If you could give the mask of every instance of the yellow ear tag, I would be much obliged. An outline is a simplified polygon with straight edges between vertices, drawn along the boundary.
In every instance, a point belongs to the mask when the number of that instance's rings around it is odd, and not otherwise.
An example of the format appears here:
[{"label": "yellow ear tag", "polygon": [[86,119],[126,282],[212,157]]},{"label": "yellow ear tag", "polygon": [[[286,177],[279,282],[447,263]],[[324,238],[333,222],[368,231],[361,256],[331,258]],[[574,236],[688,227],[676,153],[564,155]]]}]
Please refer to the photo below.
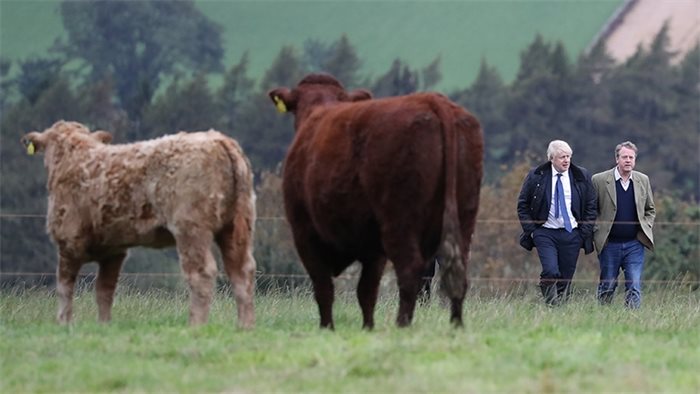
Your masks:
[{"label": "yellow ear tag", "polygon": [[30,155],[34,155],[35,151],[35,147],[32,142],[29,142],[28,146],[27,144],[27,154]]},{"label": "yellow ear tag", "polygon": [[281,113],[283,113],[287,112],[287,109],[285,104],[278,96],[274,96],[273,98],[276,104],[276,106],[277,110]]}]

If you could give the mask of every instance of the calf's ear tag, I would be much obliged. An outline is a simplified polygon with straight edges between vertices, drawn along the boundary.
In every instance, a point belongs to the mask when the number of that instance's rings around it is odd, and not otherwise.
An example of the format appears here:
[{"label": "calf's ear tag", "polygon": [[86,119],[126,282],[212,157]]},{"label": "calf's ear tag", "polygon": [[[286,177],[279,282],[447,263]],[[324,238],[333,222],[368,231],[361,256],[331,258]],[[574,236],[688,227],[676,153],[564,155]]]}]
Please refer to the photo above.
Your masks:
[{"label": "calf's ear tag", "polygon": [[274,96],[273,99],[275,101],[277,110],[281,113],[283,113],[287,112],[287,109],[285,104],[278,96]]},{"label": "calf's ear tag", "polygon": [[30,155],[34,155],[35,151],[35,147],[32,142],[29,142],[27,145],[27,154]]}]

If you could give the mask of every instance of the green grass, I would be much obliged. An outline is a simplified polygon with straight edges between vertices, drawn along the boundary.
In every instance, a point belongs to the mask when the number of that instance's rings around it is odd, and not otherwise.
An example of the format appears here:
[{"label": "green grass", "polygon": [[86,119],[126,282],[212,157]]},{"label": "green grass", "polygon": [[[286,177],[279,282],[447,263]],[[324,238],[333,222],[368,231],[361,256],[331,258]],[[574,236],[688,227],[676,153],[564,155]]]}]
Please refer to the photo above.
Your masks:
[{"label": "green grass", "polygon": [[111,325],[95,324],[96,310],[92,292],[81,292],[76,301],[76,322],[67,328],[54,324],[55,297],[47,290],[5,291],[1,294],[0,355],[2,362],[0,392],[93,392],[100,391],[157,392],[596,392],[640,391],[645,392],[698,392],[700,388],[700,295],[679,289],[647,291],[643,309],[628,312],[619,302],[609,307],[599,307],[590,297],[580,294],[565,307],[552,309],[542,306],[533,292],[522,296],[485,297],[472,292],[465,303],[465,329],[452,329],[448,323],[448,311],[437,300],[417,310],[412,328],[398,329],[394,324],[397,302],[391,295],[383,295],[376,313],[377,327],[372,333],[360,330],[361,317],[352,293],[340,293],[335,305],[336,332],[318,329],[317,309],[308,290],[289,295],[277,294],[257,297],[257,328],[249,332],[235,329],[235,305],[225,293],[219,293],[213,307],[209,325],[187,328],[187,296],[185,292],[137,291],[122,287],[117,296]]},{"label": "green grass", "polygon": [[[467,88],[476,77],[482,57],[497,68],[506,80],[513,80],[520,63],[520,54],[539,32],[546,40],[563,42],[573,60],[591,41],[622,0],[383,0],[376,1],[360,0],[291,1],[196,0],[203,13],[222,26],[226,66],[237,63],[244,51],[250,50],[250,75],[258,80],[264,75],[283,45],[290,45],[301,51],[306,40],[313,39],[328,44],[337,40],[345,32],[364,63],[361,74],[375,78],[388,71],[394,59],[400,58],[416,69],[424,67],[441,55],[443,80],[438,89],[447,90]],[[12,59],[44,54],[55,38],[63,33],[57,0],[0,0],[1,33],[0,38],[0,53]]]}]

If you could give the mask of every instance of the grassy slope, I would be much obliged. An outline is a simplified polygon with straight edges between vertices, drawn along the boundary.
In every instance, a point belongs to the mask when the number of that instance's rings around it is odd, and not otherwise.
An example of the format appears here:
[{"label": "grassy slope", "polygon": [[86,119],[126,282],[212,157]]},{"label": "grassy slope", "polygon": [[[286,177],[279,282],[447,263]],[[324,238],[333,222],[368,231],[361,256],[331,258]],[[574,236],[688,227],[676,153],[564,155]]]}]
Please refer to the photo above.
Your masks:
[{"label": "grassy slope", "polygon": [[43,56],[54,41],[63,31],[61,16],[58,12],[58,1],[54,0],[39,1],[33,0],[0,0],[0,55],[14,60],[36,55]]},{"label": "grassy slope", "polygon": [[234,303],[219,295],[213,308],[210,324],[194,329],[185,327],[187,302],[184,292],[175,297],[156,292],[141,294],[122,290],[116,299],[114,322],[106,327],[92,322],[96,314],[92,292],[83,294],[76,303],[76,324],[69,328],[54,325],[55,298],[41,291],[0,295],[0,328],[1,392],[91,392],[102,391],[157,392],[620,392],[698,392],[700,388],[700,309],[698,295],[669,290],[648,293],[642,310],[630,312],[618,304],[601,309],[590,297],[578,297],[569,305],[555,309],[545,308],[534,295],[510,298],[481,298],[471,295],[465,306],[465,329],[453,330],[447,323],[448,312],[435,303],[417,310],[414,326],[403,330],[393,327],[397,299],[386,296],[377,308],[377,329],[369,334],[360,329],[360,315],[353,295],[342,294],[336,302],[336,332],[318,330],[317,310],[310,294],[259,297],[257,303],[258,328],[245,333],[233,329]]},{"label": "grassy slope", "polygon": [[[251,50],[251,76],[261,77],[283,45],[291,45],[301,50],[305,40],[310,38],[329,43],[338,39],[342,33],[346,33],[364,61],[363,73],[375,77],[387,71],[395,58],[401,58],[415,68],[427,66],[438,54],[442,59],[443,82],[440,87],[449,90],[469,86],[474,79],[482,56],[498,68],[506,79],[514,78],[519,62],[519,55],[539,31],[547,40],[561,40],[574,57],[584,48],[622,0],[546,0],[366,1],[265,1],[197,0],[204,13],[223,26],[227,64],[235,64],[245,50]],[[61,31],[60,17],[56,11],[57,1],[32,1],[0,0],[0,13],[2,17],[0,52],[11,58],[24,57],[44,51]]]}]

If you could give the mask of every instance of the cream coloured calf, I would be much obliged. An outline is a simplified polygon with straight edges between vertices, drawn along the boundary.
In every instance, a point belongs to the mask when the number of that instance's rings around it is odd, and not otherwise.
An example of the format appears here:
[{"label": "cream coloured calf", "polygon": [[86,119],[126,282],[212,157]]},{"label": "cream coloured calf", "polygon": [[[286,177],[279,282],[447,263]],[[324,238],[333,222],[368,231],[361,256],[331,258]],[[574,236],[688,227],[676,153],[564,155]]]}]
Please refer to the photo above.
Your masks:
[{"label": "cream coloured calf", "polygon": [[255,263],[252,253],[252,243],[255,218],[255,198],[251,167],[237,142],[216,131],[188,133],[184,132],[148,141],[110,146],[111,134],[104,131],[92,132],[81,123],[60,121],[42,132],[31,132],[22,138],[29,154],[44,152],[44,165],[48,171],[48,197],[47,230],[58,250],[59,259],[57,270],[58,323],[69,323],[72,318],[72,302],[75,282],[82,264],[94,261],[100,264],[95,287],[100,321],[109,321],[118,277],[128,248],[138,246],[161,248],[176,245],[181,267],[189,287],[191,300],[189,321],[193,326],[207,322],[217,271],[216,262],[211,249],[213,242],[220,248],[224,268],[232,284],[237,305],[239,327],[251,328],[255,321],[253,302]]}]

